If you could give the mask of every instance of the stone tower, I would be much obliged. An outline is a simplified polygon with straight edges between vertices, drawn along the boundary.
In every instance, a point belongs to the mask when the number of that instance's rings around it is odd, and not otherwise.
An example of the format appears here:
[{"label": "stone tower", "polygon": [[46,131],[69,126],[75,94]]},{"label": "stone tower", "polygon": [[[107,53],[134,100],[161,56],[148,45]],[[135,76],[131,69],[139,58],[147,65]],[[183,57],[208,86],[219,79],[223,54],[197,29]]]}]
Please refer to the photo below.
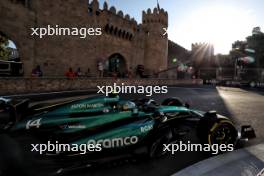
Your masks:
[{"label": "stone tower", "polygon": [[145,38],[144,42],[145,46],[144,59],[144,65],[146,70],[150,72],[150,74],[161,71],[167,68],[168,43],[168,37],[167,35],[163,35],[165,32],[164,28],[166,28],[167,30],[168,24],[168,14],[164,9],[160,9],[158,4],[158,7],[154,9],[152,13],[151,9],[148,9],[147,12],[143,11],[142,20],[142,26],[145,33]]}]

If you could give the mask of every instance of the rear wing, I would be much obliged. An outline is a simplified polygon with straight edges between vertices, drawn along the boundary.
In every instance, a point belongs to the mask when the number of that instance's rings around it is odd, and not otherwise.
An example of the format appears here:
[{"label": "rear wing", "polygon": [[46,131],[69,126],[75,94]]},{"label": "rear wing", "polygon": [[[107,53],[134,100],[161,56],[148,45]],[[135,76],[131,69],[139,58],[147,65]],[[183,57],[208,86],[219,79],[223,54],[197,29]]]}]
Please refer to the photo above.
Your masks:
[{"label": "rear wing", "polygon": [[16,100],[4,98],[0,97],[0,133],[3,131],[7,130],[13,126],[13,124],[22,118],[27,111],[29,104],[29,100]]}]

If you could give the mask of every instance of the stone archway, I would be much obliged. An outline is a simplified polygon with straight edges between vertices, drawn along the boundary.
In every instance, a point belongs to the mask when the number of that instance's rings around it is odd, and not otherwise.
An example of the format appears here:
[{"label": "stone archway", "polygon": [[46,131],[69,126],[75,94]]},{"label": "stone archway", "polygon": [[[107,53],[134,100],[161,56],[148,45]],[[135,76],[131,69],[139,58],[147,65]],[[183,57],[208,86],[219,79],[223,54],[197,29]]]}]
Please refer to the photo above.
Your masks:
[{"label": "stone archway", "polygon": [[34,42],[35,41],[30,38],[30,26],[34,26],[34,13],[28,9],[25,5],[26,4],[20,3],[23,1],[18,1],[2,0],[4,1],[0,1],[0,30],[1,34],[5,36],[9,39],[14,42],[16,46],[19,53],[20,61],[23,62],[24,66],[24,76],[29,76],[31,73],[32,69],[34,65]]},{"label": "stone archway", "polygon": [[108,58],[106,61],[105,66],[107,73],[108,76],[110,76],[114,74],[117,74],[118,77],[124,77],[127,71],[127,64],[125,59],[120,53],[116,53],[114,54],[113,54],[109,57]]},{"label": "stone archway", "polygon": [[[20,62],[20,58],[19,49],[17,45],[17,42],[15,41],[0,30],[0,37],[3,37],[4,40],[8,40],[10,46],[10,41],[12,43],[12,47],[16,47],[12,49],[18,50],[17,51],[17,54],[19,54],[15,57],[17,58],[10,58],[8,59],[13,59],[18,62],[19,60]],[[11,55],[13,54],[11,53],[10,53]],[[8,47],[9,49],[9,46]]]}]

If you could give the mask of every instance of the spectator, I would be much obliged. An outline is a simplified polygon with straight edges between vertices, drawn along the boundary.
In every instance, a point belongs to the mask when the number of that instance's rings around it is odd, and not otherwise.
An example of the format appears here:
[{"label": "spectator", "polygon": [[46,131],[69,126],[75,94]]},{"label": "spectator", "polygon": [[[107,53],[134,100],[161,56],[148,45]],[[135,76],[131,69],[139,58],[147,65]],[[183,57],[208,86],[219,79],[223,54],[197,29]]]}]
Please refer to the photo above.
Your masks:
[{"label": "spectator", "polygon": [[131,66],[127,72],[127,76],[130,80],[132,77],[132,68]]},{"label": "spectator", "polygon": [[118,72],[112,72],[112,76],[114,80],[117,80],[118,76]]},{"label": "spectator", "polygon": [[145,68],[144,70],[144,65],[138,65],[136,71],[136,75],[140,76],[140,78],[144,78],[144,74]]},{"label": "spectator", "polygon": [[83,76],[83,73],[81,72],[81,68],[79,67],[76,72],[76,76],[79,77]]},{"label": "spectator", "polygon": [[88,77],[91,77],[90,68],[88,68],[86,73],[84,74]]},{"label": "spectator", "polygon": [[98,65],[99,76],[100,78],[103,77],[103,71],[104,67],[103,69],[103,63],[102,62],[98,62],[98,63],[97,67]]},{"label": "spectator", "polygon": [[43,73],[41,69],[40,65],[37,65],[37,67],[33,69],[31,74],[33,78],[34,77],[42,77],[43,75]]},{"label": "spectator", "polygon": [[76,77],[76,75],[74,71],[73,72],[72,68],[68,68],[70,69],[65,73],[65,75],[68,79],[72,79]]}]

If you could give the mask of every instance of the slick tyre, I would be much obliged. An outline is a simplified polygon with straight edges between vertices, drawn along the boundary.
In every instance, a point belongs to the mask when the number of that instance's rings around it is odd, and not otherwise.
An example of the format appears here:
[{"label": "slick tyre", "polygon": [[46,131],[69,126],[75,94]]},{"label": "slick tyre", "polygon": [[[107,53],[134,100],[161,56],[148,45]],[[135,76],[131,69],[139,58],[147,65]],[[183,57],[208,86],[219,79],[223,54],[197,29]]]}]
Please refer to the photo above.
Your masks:
[{"label": "slick tyre", "polygon": [[4,134],[0,136],[0,173],[5,176],[9,176],[18,175],[26,176],[41,175],[39,176],[50,175],[56,171],[56,165],[52,160],[31,151],[32,149],[31,144],[39,144],[38,140],[36,140],[32,137],[27,136],[23,136],[15,137]]},{"label": "slick tyre", "polygon": [[220,120],[219,122],[214,124],[210,130],[208,134],[208,142],[210,145],[217,144],[227,144],[225,145],[231,144],[235,145],[237,141],[237,131],[234,126],[230,121],[226,120]]},{"label": "slick tyre", "polygon": [[172,136],[172,133],[170,129],[169,131],[168,131],[163,135],[159,135],[159,137],[155,139],[151,142],[149,146],[149,150],[148,154],[150,158],[159,158],[167,154],[167,151],[164,151],[164,144],[169,144],[171,140]]},{"label": "slick tyre", "polygon": [[230,120],[226,119],[217,119],[213,121],[201,121],[197,129],[197,133],[199,138],[202,143],[211,145],[216,144],[220,145],[221,144],[227,144],[225,145],[231,144],[235,145],[237,141],[237,131],[236,129]]}]

